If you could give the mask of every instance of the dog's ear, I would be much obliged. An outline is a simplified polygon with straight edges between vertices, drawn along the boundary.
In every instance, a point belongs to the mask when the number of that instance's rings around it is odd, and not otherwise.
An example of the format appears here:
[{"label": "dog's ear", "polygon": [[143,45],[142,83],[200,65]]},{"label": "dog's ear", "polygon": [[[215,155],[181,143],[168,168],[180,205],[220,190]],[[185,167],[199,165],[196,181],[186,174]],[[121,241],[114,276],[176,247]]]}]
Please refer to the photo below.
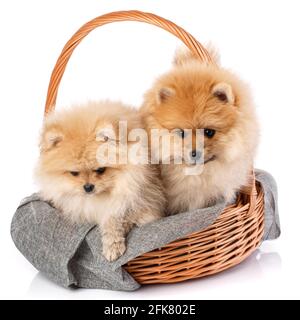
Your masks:
[{"label": "dog's ear", "polygon": [[212,60],[216,65],[220,66],[221,64],[221,59],[219,51],[219,50],[210,42],[206,44],[205,47],[209,54]]},{"label": "dog's ear", "polygon": [[63,139],[63,135],[58,129],[54,128],[50,128],[48,129],[46,128],[42,134],[40,142],[40,148],[42,152],[51,150],[52,149],[59,145],[59,144]]},{"label": "dog's ear", "polygon": [[193,60],[196,60],[197,58],[188,48],[184,47],[180,47],[176,49],[175,54],[173,60],[173,65],[178,66],[182,66],[189,62]]},{"label": "dog's ear", "polygon": [[115,141],[116,139],[116,130],[117,122],[116,124],[112,123],[102,123],[97,126],[95,132],[96,137],[96,141],[106,142],[107,141]]},{"label": "dog's ear", "polygon": [[225,103],[233,104],[235,101],[234,93],[233,93],[231,85],[227,83],[222,82],[213,86],[212,91],[213,96],[215,96],[219,100]]},{"label": "dog's ear", "polygon": [[167,87],[163,87],[158,91],[157,98],[157,103],[160,104],[166,101],[171,97],[175,95],[175,90],[171,88]]},{"label": "dog's ear", "polygon": [[[201,62],[197,56],[191,51],[186,47],[180,47],[176,50],[175,55],[173,61],[173,65],[178,66],[182,66],[192,61]],[[210,43],[208,43],[205,47],[205,48],[208,52],[211,58],[216,65],[220,65],[220,56],[218,50]]]}]

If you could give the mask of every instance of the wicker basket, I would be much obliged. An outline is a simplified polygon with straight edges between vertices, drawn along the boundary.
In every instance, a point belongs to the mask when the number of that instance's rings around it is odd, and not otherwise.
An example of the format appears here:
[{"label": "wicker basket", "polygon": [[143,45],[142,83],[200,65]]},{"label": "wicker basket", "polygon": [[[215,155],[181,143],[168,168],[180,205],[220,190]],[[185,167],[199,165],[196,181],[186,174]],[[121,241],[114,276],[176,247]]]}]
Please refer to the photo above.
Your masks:
[{"label": "wicker basket", "polygon": [[[140,284],[161,283],[172,283],[213,274],[231,267],[241,262],[257,248],[262,239],[264,227],[264,197],[262,189],[256,181],[252,172],[249,186],[241,190],[235,204],[227,207],[213,224],[204,230],[189,235],[179,240],[173,242],[163,247],[142,255],[127,263],[124,267]],[[103,15],[92,20],[85,24],[72,36],[63,49],[53,70],[49,84],[45,109],[45,116],[50,111],[54,110],[59,86],[61,80],[68,61],[74,50],[84,37],[97,27],[113,22],[122,21],[136,21],[145,22],[163,28],[179,38],[185,45],[205,63],[214,63],[206,49],[192,36],[180,27],[169,21],[153,14],[136,11],[121,11]]]}]

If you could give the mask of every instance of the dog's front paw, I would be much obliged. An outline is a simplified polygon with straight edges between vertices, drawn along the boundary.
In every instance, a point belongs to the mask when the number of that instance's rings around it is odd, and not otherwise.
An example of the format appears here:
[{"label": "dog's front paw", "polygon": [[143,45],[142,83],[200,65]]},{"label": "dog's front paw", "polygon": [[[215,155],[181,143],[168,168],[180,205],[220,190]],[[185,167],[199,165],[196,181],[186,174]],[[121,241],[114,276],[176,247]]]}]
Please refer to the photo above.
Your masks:
[{"label": "dog's front paw", "polygon": [[116,241],[109,244],[103,243],[103,254],[105,258],[109,261],[113,261],[120,257],[122,255],[123,255],[126,250],[125,240],[118,240],[120,241]]}]

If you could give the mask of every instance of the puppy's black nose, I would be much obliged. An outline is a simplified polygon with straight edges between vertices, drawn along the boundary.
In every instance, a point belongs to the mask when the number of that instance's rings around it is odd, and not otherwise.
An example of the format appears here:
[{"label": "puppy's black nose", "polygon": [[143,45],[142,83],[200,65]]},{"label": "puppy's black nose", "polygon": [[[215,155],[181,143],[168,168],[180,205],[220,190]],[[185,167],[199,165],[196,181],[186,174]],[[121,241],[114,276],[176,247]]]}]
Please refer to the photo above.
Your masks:
[{"label": "puppy's black nose", "polygon": [[201,158],[201,152],[196,150],[192,150],[190,153],[190,157],[194,160],[200,160]]},{"label": "puppy's black nose", "polygon": [[86,193],[91,193],[94,189],[95,186],[93,184],[87,183],[86,183],[83,187]]}]

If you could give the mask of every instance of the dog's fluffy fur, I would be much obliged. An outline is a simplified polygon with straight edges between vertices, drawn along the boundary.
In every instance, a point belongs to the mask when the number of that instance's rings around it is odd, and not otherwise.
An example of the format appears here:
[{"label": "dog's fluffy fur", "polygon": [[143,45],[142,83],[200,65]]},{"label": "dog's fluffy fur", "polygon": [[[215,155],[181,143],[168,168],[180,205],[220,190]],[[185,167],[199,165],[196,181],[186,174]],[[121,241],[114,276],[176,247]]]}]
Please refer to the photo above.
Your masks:
[{"label": "dog's fluffy fur", "polygon": [[[135,128],[144,128],[139,114],[136,110],[128,108],[118,103],[105,102],[101,103],[91,103],[56,112],[47,117],[43,127],[40,144],[40,156],[35,175],[40,188],[42,198],[50,202],[74,222],[87,222],[99,225],[102,232],[103,250],[104,256],[110,261],[114,260],[124,253],[126,249],[125,240],[126,234],[134,224],[142,225],[162,217],[166,204],[162,186],[158,176],[159,172],[156,168],[147,164],[136,165],[131,163],[123,164],[107,165],[104,172],[95,172],[100,167],[96,157],[97,150],[101,142],[96,139],[97,133],[103,128],[112,126],[117,134],[119,120],[127,120],[128,130]],[[92,194],[87,194],[83,187],[87,182],[95,186]],[[78,175],[73,177],[72,173]]]},{"label": "dog's fluffy fur", "polygon": [[212,138],[204,137],[204,161],[214,159],[201,165],[202,173],[198,175],[186,175],[187,164],[161,165],[161,173],[167,196],[169,214],[206,207],[215,203],[223,198],[228,202],[233,199],[237,190],[242,186],[247,184],[258,140],[258,127],[254,107],[246,85],[235,75],[217,65],[209,65],[204,64],[189,52],[180,50],[175,57],[173,68],[167,73],[158,78],[151,89],[146,93],[142,109],[148,122],[148,128],[166,128],[170,130],[177,128],[184,129],[215,129],[215,134]]}]

